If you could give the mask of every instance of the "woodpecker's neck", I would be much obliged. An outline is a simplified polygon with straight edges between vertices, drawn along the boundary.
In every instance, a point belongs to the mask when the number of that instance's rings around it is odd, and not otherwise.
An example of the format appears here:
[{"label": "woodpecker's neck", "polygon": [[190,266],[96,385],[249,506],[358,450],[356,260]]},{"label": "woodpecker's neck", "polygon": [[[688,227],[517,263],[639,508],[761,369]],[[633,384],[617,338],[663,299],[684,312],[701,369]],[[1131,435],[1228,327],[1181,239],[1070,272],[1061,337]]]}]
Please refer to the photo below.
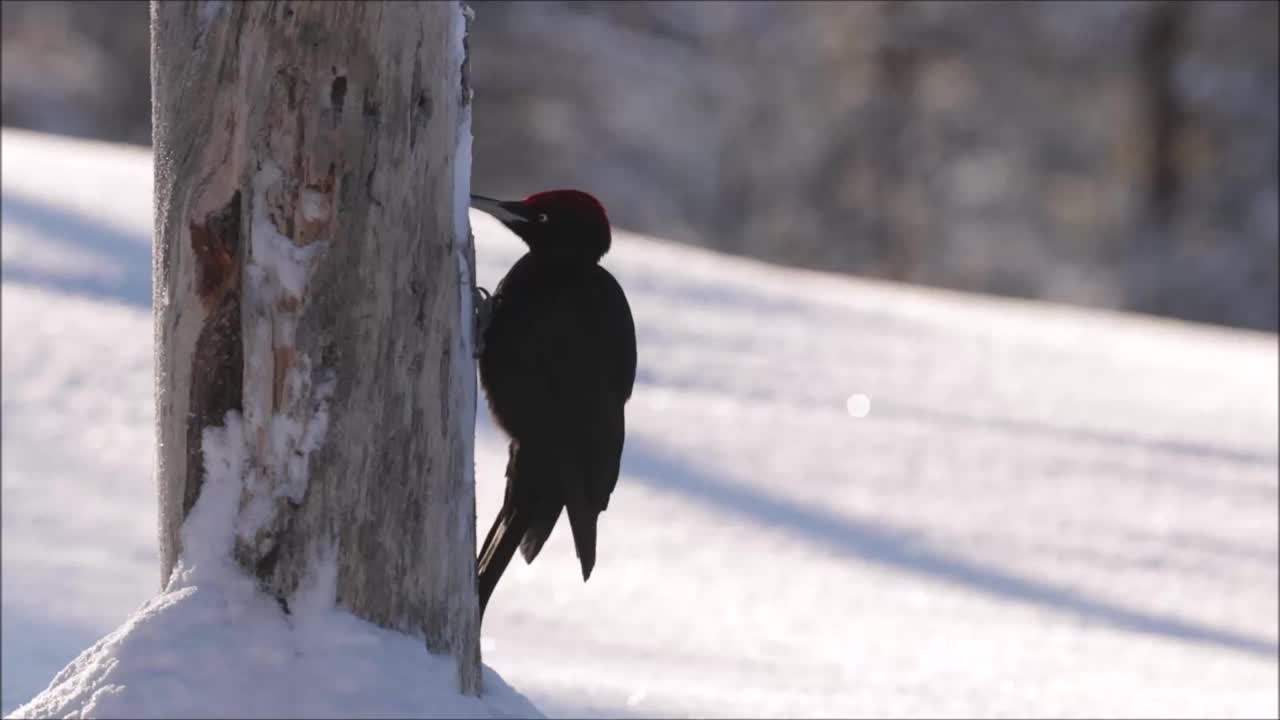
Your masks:
[{"label": "woodpecker's neck", "polygon": [[559,237],[549,238],[525,238],[530,254],[541,264],[569,269],[580,269],[585,270],[597,265],[607,250],[609,244],[607,239],[602,242],[585,241],[581,238]]},{"label": "woodpecker's neck", "polygon": [[590,256],[584,256],[580,253],[560,253],[532,250],[528,254],[537,265],[548,270],[552,270],[558,273],[577,273],[586,272],[598,265],[598,259]]}]

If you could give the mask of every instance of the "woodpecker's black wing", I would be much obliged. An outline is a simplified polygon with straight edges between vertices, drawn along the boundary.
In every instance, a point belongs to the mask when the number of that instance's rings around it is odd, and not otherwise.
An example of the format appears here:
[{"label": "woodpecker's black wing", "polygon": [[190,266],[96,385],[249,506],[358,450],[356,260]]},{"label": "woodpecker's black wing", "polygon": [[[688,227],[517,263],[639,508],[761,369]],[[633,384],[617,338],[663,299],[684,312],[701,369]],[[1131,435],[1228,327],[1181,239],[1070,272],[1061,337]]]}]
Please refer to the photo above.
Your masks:
[{"label": "woodpecker's black wing", "polygon": [[[532,318],[528,331],[537,336],[527,360],[536,365],[536,376],[543,378],[546,395],[527,438],[519,438],[520,446],[531,445],[535,455],[543,453],[568,516],[584,579],[589,577],[595,562],[597,517],[606,508],[617,481],[625,436],[625,404],[631,393],[635,375],[636,347],[633,319],[624,292],[610,273],[595,265],[587,273],[561,278],[537,318]],[[543,524],[534,522],[525,538],[524,551],[527,560],[534,558],[555,523],[546,510],[542,516]]]},{"label": "woodpecker's black wing", "polygon": [[593,498],[600,511],[606,510],[619,475],[625,435],[625,416],[623,409],[633,390],[637,366],[637,353],[634,321],[625,294],[613,276],[602,267],[596,265],[590,285],[593,298],[591,303],[592,327],[599,334],[596,340],[597,346],[603,349],[595,356],[605,364],[600,381],[607,398],[603,411],[608,418],[595,427],[593,447],[601,449],[591,472]]}]

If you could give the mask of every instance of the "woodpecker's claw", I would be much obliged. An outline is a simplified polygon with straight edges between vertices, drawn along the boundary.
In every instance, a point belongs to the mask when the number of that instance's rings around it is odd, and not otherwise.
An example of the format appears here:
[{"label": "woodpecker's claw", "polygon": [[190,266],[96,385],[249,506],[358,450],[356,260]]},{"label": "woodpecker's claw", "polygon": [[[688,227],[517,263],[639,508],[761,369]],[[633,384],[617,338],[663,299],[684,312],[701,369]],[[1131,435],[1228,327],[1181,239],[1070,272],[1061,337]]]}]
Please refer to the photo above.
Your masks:
[{"label": "woodpecker's claw", "polygon": [[475,308],[473,340],[473,358],[480,358],[483,354],[485,333],[492,318],[492,299],[489,291],[476,285],[473,289],[473,301]]}]

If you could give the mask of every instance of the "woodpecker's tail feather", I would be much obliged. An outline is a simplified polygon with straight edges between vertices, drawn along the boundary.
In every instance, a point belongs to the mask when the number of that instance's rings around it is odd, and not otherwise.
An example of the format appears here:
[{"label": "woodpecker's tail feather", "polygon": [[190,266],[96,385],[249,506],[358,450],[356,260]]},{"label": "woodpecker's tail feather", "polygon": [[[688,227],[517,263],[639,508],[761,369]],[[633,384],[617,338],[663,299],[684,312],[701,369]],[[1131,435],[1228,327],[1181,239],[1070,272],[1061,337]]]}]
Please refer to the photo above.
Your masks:
[{"label": "woodpecker's tail feather", "polygon": [[527,529],[528,521],[519,513],[504,506],[495,521],[482,547],[478,562],[478,582],[480,598],[480,616],[482,620],[488,602],[500,578],[510,562]]},{"label": "woodpecker's tail feather", "polygon": [[596,557],[598,511],[589,508],[583,503],[570,502],[566,506],[577,556],[580,562],[584,582],[588,580],[594,566]]},{"label": "woodpecker's tail feather", "polygon": [[557,523],[563,508],[563,503],[555,502],[538,506],[533,513],[524,536],[520,544],[520,550],[527,564],[531,563],[537,556]]}]

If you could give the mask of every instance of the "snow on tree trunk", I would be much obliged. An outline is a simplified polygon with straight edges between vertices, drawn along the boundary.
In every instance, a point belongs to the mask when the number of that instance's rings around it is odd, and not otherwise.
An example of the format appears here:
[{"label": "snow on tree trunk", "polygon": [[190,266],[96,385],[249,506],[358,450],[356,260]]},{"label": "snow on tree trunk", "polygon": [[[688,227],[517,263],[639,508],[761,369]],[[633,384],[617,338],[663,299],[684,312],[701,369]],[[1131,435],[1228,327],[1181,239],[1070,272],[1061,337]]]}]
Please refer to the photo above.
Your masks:
[{"label": "snow on tree trunk", "polygon": [[460,3],[340,2],[313,3],[153,2],[151,11],[155,197],[154,304],[162,583],[182,558],[180,527],[200,495],[203,477],[202,432],[238,415],[249,462],[235,522],[235,560],[269,592],[286,601],[323,561],[336,568],[335,602],[373,623],[422,636],[430,649],[456,657],[463,691],[479,691],[472,441],[476,396],[470,331],[473,252],[466,212],[470,161],[470,125],[465,43],[467,9]]}]

